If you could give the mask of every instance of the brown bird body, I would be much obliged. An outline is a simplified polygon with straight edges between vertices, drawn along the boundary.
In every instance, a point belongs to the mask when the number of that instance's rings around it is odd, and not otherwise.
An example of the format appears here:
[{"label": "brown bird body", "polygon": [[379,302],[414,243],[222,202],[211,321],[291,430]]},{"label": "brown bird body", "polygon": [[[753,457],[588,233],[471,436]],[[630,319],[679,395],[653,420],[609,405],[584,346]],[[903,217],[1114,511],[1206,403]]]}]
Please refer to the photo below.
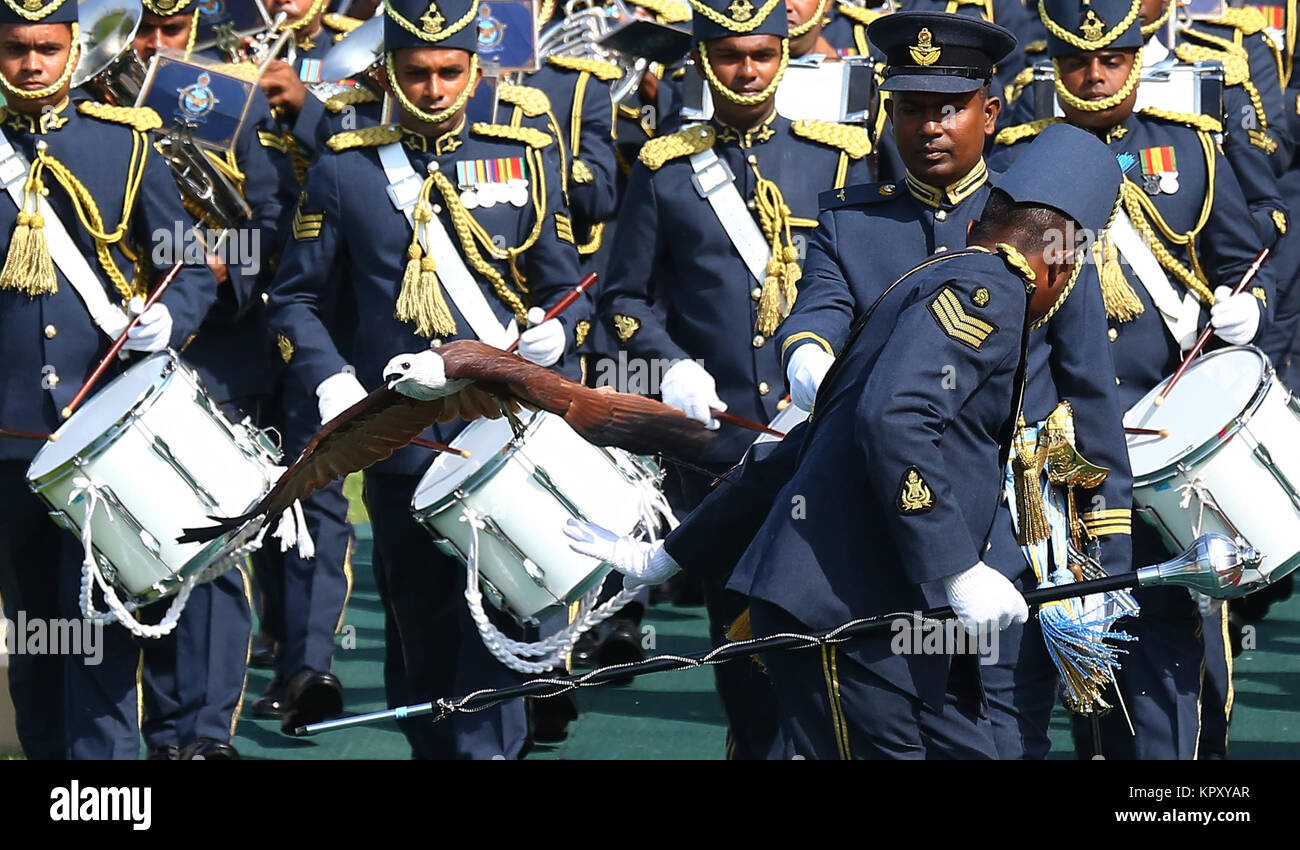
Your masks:
[{"label": "brown bird body", "polygon": [[653,399],[604,389],[593,389],[569,380],[551,370],[475,340],[459,340],[444,345],[436,351],[443,364],[446,394],[425,401],[386,387],[377,389],[323,426],[270,490],[248,513],[232,518],[211,517],[217,525],[185,530],[178,542],[208,541],[257,517],[273,517],[335,480],[385,460],[433,425],[458,419],[497,418],[525,407],[561,416],[581,437],[598,446],[616,446],[637,454],[693,452],[705,446],[714,435],[704,425]]}]

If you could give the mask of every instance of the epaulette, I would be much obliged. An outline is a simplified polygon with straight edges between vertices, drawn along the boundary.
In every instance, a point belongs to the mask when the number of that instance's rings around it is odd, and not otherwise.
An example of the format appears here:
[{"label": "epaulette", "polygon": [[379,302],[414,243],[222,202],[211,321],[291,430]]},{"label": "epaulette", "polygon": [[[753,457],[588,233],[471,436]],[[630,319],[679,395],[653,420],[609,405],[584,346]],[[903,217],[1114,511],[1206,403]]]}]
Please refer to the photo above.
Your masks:
[{"label": "epaulette", "polygon": [[1047,127],[1065,120],[1059,117],[1050,117],[1007,127],[998,132],[995,138],[995,144],[1008,145],[1014,144],[1025,139],[1033,137],[1040,133]]},{"label": "epaulette", "polygon": [[898,197],[897,184],[890,182],[879,182],[854,185],[821,192],[818,196],[819,209],[824,211],[848,206],[882,202]]},{"label": "epaulette", "polygon": [[867,129],[860,126],[808,119],[801,119],[792,122],[791,127],[795,135],[843,150],[853,159],[859,159],[872,151],[873,145]]},{"label": "epaulette", "polygon": [[552,143],[552,137],[543,131],[528,127],[516,127],[478,122],[471,125],[471,131],[479,135],[506,139],[524,143],[534,148],[541,149],[546,147]]},{"label": "epaulette", "polygon": [[81,114],[107,121],[127,125],[140,132],[147,132],[162,127],[162,120],[153,109],[146,107],[138,107],[117,106],[90,101],[83,101],[78,104],[78,110]]},{"label": "epaulette", "polygon": [[388,125],[378,125],[355,130],[344,131],[330,137],[326,143],[331,150],[338,152],[355,148],[370,147],[376,147],[397,142],[403,138],[402,129]]},{"label": "epaulette", "polygon": [[365,86],[359,85],[340,92],[328,98],[324,103],[325,108],[332,113],[341,113],[347,106],[368,103],[376,103],[381,101],[380,95]]},{"label": "epaulette", "polygon": [[682,23],[691,19],[691,12],[688,4],[679,0],[631,0],[634,4],[655,13],[664,23]]},{"label": "epaulette", "polygon": [[684,156],[693,155],[712,147],[715,139],[715,133],[712,128],[705,126],[696,126],[683,129],[669,135],[649,140],[642,147],[637,159],[652,170],[657,170],[668,161]]},{"label": "epaulette", "polygon": [[1268,22],[1261,11],[1254,7],[1244,6],[1240,8],[1225,7],[1222,15],[1216,19],[1206,21],[1206,23],[1227,25],[1237,29],[1247,35],[1252,35],[1265,29]]},{"label": "epaulette", "polygon": [[555,67],[588,73],[603,81],[611,81],[621,79],[624,71],[617,64],[590,57],[573,57],[552,55],[547,58],[547,62]]},{"label": "epaulette", "polygon": [[328,13],[322,16],[322,24],[341,33],[349,33],[361,26],[364,22],[364,20],[341,14],[335,13]]},{"label": "epaulette", "polygon": [[1240,85],[1250,79],[1249,58],[1244,48],[1190,29],[1186,29],[1182,31],[1185,36],[1207,38],[1217,45],[1226,46],[1227,50],[1198,44],[1182,43],[1175,48],[1176,57],[1185,62],[1212,61],[1221,63],[1224,67],[1224,84],[1230,86]]},{"label": "epaulette", "polygon": [[856,23],[864,25],[868,25],[886,13],[871,10],[851,5],[841,3],[836,6],[838,12]]},{"label": "epaulette", "polygon": [[1212,133],[1221,133],[1223,128],[1221,122],[1208,115],[1178,112],[1151,107],[1146,107],[1137,111],[1141,115],[1190,126],[1200,131]]},{"label": "epaulette", "polygon": [[529,86],[505,84],[499,86],[497,92],[499,100],[508,104],[519,107],[527,117],[534,117],[545,114],[551,110],[551,104],[549,98],[543,90]]}]

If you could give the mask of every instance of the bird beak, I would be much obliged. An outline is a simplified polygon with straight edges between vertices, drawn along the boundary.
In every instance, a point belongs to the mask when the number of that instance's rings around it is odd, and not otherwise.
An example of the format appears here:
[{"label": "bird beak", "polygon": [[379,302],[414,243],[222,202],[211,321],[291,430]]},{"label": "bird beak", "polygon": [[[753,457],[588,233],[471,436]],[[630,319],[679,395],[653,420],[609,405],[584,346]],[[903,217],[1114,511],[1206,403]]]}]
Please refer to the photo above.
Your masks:
[{"label": "bird beak", "polygon": [[394,389],[396,384],[400,382],[404,377],[399,373],[389,373],[384,376],[384,381],[386,382],[388,389]]}]

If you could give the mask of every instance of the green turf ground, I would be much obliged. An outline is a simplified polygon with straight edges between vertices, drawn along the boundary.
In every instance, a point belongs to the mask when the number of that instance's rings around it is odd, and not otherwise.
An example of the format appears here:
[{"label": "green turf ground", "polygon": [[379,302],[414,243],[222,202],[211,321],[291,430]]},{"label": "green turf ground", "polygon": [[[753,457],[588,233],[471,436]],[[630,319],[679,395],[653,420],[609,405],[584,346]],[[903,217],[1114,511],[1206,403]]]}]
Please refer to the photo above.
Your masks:
[{"label": "green turf ground", "polygon": [[[556,746],[538,746],[528,757],[543,759],[715,759],[724,756],[725,730],[722,713],[708,669],[646,675],[628,686],[589,688],[578,694],[582,716],[571,726],[568,740]],[[1256,625],[1256,647],[1236,658],[1236,693],[1230,757],[1300,759],[1300,599],[1299,595],[1272,610],[1268,618]],[[358,525],[354,588],[333,670],[345,684],[348,714],[384,709],[381,668],[383,638],[382,614],[371,575],[369,525]],[[290,739],[279,732],[278,723],[245,718],[240,722],[236,744],[244,759],[406,759],[410,751],[395,726],[387,724],[339,731],[307,739]],[[644,623],[654,628],[655,652],[690,653],[707,650],[706,623],[703,608],[652,607]],[[1072,758],[1072,750],[1064,712],[1057,712],[1052,724],[1053,758]],[[268,671],[252,670],[249,676],[246,706],[261,693],[270,677]],[[359,492],[350,481],[349,493]]]}]

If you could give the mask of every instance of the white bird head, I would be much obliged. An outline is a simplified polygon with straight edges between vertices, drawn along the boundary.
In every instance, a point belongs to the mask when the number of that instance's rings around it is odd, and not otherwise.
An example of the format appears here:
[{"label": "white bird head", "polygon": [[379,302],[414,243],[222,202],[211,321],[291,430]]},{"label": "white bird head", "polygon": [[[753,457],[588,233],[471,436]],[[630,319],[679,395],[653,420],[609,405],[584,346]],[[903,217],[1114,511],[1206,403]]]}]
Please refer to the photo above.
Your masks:
[{"label": "white bird head", "polygon": [[457,389],[448,385],[443,358],[431,349],[421,352],[398,355],[389,360],[383,371],[383,377],[387,387],[409,397],[421,400],[432,400],[449,395]]}]

